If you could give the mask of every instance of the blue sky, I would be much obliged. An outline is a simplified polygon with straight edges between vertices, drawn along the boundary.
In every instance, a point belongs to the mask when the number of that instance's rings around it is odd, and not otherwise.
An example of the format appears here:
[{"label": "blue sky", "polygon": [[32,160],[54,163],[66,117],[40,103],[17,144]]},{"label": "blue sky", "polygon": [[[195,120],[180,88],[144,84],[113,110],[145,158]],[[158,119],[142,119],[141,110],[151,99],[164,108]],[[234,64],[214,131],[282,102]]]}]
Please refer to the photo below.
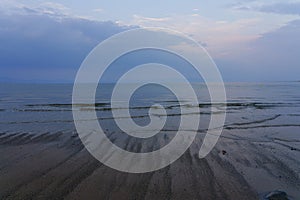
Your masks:
[{"label": "blue sky", "polygon": [[285,1],[277,0],[249,0],[205,1],[199,0],[175,1],[167,0],[163,1],[153,0],[104,1],[94,0],[89,1],[65,0],[47,1],[33,0],[1,0],[0,5],[0,80],[5,81],[67,82],[72,82],[81,63],[87,54],[100,42],[114,34],[135,27],[161,27],[170,28],[184,33],[204,45],[219,67],[225,81],[287,81],[300,80],[300,1],[290,0]]}]

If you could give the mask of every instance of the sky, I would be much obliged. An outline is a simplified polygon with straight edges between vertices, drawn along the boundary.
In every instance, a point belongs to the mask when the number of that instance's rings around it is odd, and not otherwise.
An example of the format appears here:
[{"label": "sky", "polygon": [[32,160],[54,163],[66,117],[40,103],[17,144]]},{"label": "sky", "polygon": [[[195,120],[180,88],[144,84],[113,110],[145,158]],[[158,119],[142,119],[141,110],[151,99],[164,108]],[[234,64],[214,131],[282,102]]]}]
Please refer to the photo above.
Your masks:
[{"label": "sky", "polygon": [[204,46],[217,65],[225,81],[232,82],[239,82],[290,81],[300,80],[300,0],[235,0],[219,1],[215,0],[207,1],[199,0],[173,1],[143,0],[111,1],[93,0],[88,1],[68,0],[44,1],[40,0],[0,0],[0,81],[31,82],[72,82],[83,60],[96,45],[105,39],[117,33],[137,27],[159,27],[168,28],[182,32],[197,41]]}]

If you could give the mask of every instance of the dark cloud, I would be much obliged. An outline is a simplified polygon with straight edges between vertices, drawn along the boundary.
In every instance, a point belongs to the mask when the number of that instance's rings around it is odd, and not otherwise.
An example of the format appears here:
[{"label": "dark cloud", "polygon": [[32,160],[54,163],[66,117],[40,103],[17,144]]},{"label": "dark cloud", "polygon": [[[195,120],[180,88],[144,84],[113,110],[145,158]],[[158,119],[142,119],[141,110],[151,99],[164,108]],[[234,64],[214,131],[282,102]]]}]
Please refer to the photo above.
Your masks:
[{"label": "dark cloud", "polygon": [[300,20],[295,20],[275,31],[263,34],[260,38],[247,45],[249,51],[243,52],[233,59],[229,60],[218,60],[217,62],[226,80],[233,81],[278,81],[299,80],[300,68],[300,27]]},{"label": "dark cloud", "polygon": [[255,53],[259,54],[262,60],[263,60],[270,65],[280,67],[280,66],[284,67],[288,66],[291,67],[293,66],[299,68],[300,62],[300,57],[299,59],[300,51],[300,20],[295,20],[275,31],[264,34],[257,40],[249,46],[257,50]]},{"label": "dark cloud", "polygon": [[61,17],[59,18],[48,15],[38,13],[34,13],[33,9],[24,14],[0,14],[0,62],[1,76],[5,78],[5,74],[11,74],[16,71],[15,76],[25,71],[31,71],[35,69],[39,71],[44,69],[45,71],[63,69],[76,71],[87,54],[100,42],[112,35],[132,28],[127,26],[122,26],[110,21],[94,21],[86,19],[71,17]]},{"label": "dark cloud", "polygon": [[300,2],[293,2],[291,3],[279,3],[267,5],[264,5],[257,9],[259,10],[259,11],[272,13],[283,14],[300,15]]},{"label": "dark cloud", "polygon": [[282,3],[264,4],[259,6],[249,5],[246,3],[251,2],[253,1],[251,0],[252,1],[247,1],[239,2],[232,4],[227,5],[227,7],[233,8],[237,10],[252,11],[256,11],[268,13],[272,13],[290,15],[300,15],[300,2],[288,2]]}]

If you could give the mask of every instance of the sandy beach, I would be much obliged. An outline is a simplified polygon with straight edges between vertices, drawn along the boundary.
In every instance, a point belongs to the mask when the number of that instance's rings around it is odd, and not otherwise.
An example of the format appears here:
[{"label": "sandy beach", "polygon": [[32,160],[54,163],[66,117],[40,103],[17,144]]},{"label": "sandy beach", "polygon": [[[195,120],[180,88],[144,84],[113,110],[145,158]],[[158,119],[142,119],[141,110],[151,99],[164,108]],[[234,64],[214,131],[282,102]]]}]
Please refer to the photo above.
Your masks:
[{"label": "sandy beach", "polygon": [[213,151],[205,159],[198,159],[198,151],[201,140],[200,136],[183,156],[171,165],[158,171],[141,174],[131,174],[117,171],[105,166],[91,156],[83,146],[75,133],[64,133],[58,132],[54,134],[44,133],[37,136],[24,133],[1,133],[0,142],[0,178],[0,199],[7,199],[125,199],[228,199],[263,199],[272,191],[284,191],[289,199],[296,199],[300,197],[299,161],[300,156],[299,141],[293,142],[285,140],[280,141],[279,134],[273,142],[256,141],[248,137],[239,137],[231,130],[226,130]]}]

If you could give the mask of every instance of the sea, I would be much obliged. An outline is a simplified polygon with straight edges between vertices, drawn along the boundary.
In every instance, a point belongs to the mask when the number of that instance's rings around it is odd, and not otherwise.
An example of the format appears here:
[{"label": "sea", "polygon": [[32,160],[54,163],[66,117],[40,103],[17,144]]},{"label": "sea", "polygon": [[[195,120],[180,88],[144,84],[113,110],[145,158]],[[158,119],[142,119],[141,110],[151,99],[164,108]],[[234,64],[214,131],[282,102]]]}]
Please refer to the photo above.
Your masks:
[{"label": "sea", "polygon": [[[196,107],[200,108],[200,113],[201,119],[199,123],[199,132],[204,131],[212,114],[218,114],[218,112],[226,112],[226,119],[223,129],[231,133],[238,129],[239,134],[243,134],[243,130],[248,130],[247,133],[250,138],[256,138],[267,139],[270,135],[270,131],[261,131],[271,129],[279,132],[286,131],[286,137],[280,139],[285,140],[300,140],[300,99],[300,82],[273,82],[269,83],[225,83],[225,87],[227,96],[227,101],[219,104],[211,104],[208,92],[204,83],[194,83],[193,86],[198,97],[199,104],[195,105],[189,105],[188,100],[185,106],[190,106],[190,112],[183,114],[188,115],[199,114],[192,111]],[[0,83],[0,130],[3,135],[25,133],[33,136],[46,133],[48,134],[60,132],[65,133],[72,133],[76,134],[72,112],[72,96],[73,84],[38,84]],[[181,112],[180,105],[174,94],[166,88],[149,84],[138,89],[131,97],[129,107],[131,117],[135,123],[141,126],[145,126],[150,123],[149,109],[153,105],[161,105],[166,111],[166,115],[169,120],[163,129],[166,130],[176,130],[180,121]],[[111,108],[111,94],[114,84],[106,84],[98,86],[95,100],[95,105],[80,105],[76,108],[88,112],[90,108],[96,110],[99,123],[108,131],[120,131],[117,126],[112,115],[112,109],[125,109],[123,108]],[[255,133],[249,135],[249,131]]]}]

